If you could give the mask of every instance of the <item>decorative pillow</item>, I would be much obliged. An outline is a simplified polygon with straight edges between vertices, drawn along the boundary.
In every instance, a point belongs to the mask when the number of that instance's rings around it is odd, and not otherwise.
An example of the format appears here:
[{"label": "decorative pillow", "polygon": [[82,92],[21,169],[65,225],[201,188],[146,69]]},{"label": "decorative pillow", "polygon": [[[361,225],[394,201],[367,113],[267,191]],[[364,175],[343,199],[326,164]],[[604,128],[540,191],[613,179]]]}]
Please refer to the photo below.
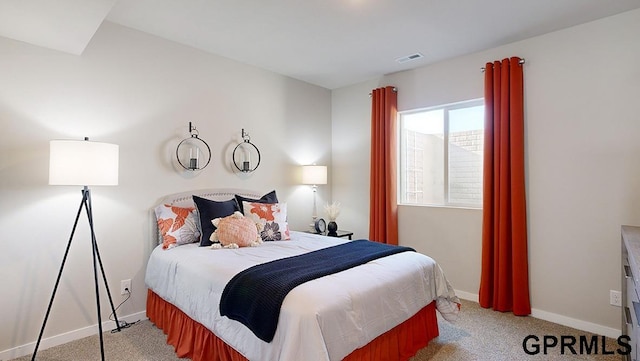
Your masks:
[{"label": "decorative pillow", "polygon": [[163,249],[169,249],[178,246],[199,241],[201,232],[198,227],[198,221],[195,215],[195,208],[189,208],[177,207],[164,204],[156,207],[155,211],[159,232],[162,239]]},{"label": "decorative pillow", "polygon": [[220,218],[228,216],[232,214],[236,211],[236,201],[233,199],[226,201],[215,201],[196,196],[194,194],[193,199],[198,211],[201,230],[200,246],[209,246],[213,243],[210,240],[211,234],[215,231],[216,227],[210,222],[216,218]]},{"label": "decorative pillow", "polygon": [[259,232],[262,228],[260,224],[255,222],[249,218],[243,216],[240,212],[236,211],[230,216],[222,218],[217,218],[211,221],[213,225],[217,227],[212,234],[210,239],[213,243],[212,248],[235,248],[252,246],[253,247],[257,246],[263,242],[260,237]]},{"label": "decorative pillow", "polygon": [[241,213],[244,213],[243,202],[266,203],[278,203],[277,195],[275,190],[274,190],[264,195],[258,199],[249,198],[238,195],[234,195],[236,200],[238,209]]},{"label": "decorative pillow", "polygon": [[270,203],[248,202],[243,202],[244,215],[249,218],[253,219],[255,222],[263,225],[263,230],[259,233],[263,241],[273,241],[290,240],[290,234],[287,221],[287,207],[286,203]]}]

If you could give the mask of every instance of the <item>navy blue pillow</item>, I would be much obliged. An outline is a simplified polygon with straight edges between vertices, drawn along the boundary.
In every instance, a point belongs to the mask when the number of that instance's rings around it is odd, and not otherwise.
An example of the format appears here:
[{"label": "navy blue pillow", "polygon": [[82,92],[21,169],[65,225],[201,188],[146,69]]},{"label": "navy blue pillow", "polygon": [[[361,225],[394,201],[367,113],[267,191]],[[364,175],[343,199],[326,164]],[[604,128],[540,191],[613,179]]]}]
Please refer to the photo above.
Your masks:
[{"label": "navy blue pillow", "polygon": [[275,190],[274,190],[262,196],[261,198],[257,199],[244,197],[236,194],[235,197],[235,201],[237,202],[236,206],[239,211],[244,214],[243,207],[243,201],[249,202],[260,203],[278,203],[277,195]]},{"label": "navy blue pillow", "polygon": [[209,246],[213,244],[210,240],[211,234],[216,230],[211,221],[216,218],[220,218],[228,216],[232,214],[236,211],[236,201],[233,199],[226,201],[214,201],[193,195],[193,199],[195,204],[198,209],[202,232],[200,242],[200,246]]}]

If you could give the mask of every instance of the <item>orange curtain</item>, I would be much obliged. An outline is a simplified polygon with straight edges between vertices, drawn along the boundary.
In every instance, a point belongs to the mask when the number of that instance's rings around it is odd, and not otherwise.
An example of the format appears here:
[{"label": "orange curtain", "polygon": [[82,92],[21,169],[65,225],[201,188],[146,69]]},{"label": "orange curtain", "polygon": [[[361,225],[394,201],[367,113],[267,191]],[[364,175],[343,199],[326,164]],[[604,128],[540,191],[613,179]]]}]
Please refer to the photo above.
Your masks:
[{"label": "orange curtain", "polygon": [[397,204],[396,145],[397,141],[396,128],[397,106],[397,93],[395,88],[390,86],[373,90],[372,95],[371,144],[370,198],[369,239],[377,242],[398,245]]},{"label": "orange curtain", "polygon": [[527,238],[524,160],[523,70],[520,57],[512,58],[485,64],[485,134],[483,202],[482,255],[482,266],[479,299],[481,306],[499,311],[511,311],[516,315],[524,316],[531,313],[528,276]]}]

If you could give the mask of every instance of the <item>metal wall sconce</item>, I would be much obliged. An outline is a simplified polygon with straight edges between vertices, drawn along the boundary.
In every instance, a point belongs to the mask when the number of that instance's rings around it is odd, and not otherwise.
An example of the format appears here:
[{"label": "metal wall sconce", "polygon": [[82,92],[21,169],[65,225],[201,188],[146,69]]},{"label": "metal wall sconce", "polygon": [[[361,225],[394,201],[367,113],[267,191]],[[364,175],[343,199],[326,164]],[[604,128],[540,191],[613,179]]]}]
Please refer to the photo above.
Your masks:
[{"label": "metal wall sconce", "polygon": [[259,166],[261,159],[260,151],[254,144],[250,142],[250,136],[242,128],[242,137],[243,141],[236,146],[233,151],[233,162],[235,167],[242,172],[247,173],[255,171]]},{"label": "metal wall sconce", "polygon": [[198,137],[199,133],[195,126],[192,126],[192,122],[189,122],[189,129],[190,137],[182,140],[179,144],[176,150],[176,157],[180,165],[185,169],[193,171],[204,169],[209,163],[211,159],[211,152],[210,148],[206,142]]}]

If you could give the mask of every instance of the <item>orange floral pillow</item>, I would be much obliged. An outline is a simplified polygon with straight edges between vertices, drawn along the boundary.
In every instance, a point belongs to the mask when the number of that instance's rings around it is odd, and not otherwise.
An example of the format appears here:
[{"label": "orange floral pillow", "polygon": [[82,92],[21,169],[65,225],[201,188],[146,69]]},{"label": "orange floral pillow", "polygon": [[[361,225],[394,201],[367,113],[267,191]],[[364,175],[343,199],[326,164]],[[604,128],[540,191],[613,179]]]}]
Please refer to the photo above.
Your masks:
[{"label": "orange floral pillow", "polygon": [[226,217],[213,219],[212,222],[216,229],[209,239],[213,242],[212,248],[235,248],[252,246],[256,246],[262,243],[259,233],[261,226],[250,219],[243,216],[240,212],[236,211],[231,215]]},{"label": "orange floral pillow", "polygon": [[162,239],[163,249],[169,249],[178,246],[199,241],[200,232],[197,226],[197,218],[193,207],[187,208],[171,206],[166,203],[155,208],[155,212],[158,226],[159,233]]},{"label": "orange floral pillow", "polygon": [[287,219],[287,203],[266,203],[248,202],[244,201],[243,204],[244,215],[258,223],[262,224],[263,230],[259,233],[263,241],[273,241],[290,240],[290,234]]}]

